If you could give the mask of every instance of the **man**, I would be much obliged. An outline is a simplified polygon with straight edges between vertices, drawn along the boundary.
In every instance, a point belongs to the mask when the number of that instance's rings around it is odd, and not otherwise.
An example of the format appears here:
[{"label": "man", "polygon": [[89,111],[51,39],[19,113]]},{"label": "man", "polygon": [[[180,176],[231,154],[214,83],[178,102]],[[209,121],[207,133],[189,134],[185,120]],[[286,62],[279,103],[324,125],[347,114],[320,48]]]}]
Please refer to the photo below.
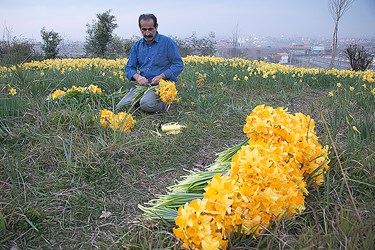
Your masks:
[{"label": "man", "polygon": [[[183,62],[176,44],[172,39],[158,33],[158,27],[157,18],[152,14],[143,14],[139,16],[138,24],[143,37],[132,46],[129,59],[125,67],[126,76],[128,80],[136,81],[138,85],[158,85],[161,79],[169,80],[175,82],[182,71],[184,67]],[[165,111],[167,105],[160,100],[159,96],[155,94],[155,91],[149,91],[140,99],[139,103],[140,109],[148,113],[152,113]],[[135,92],[136,86],[133,86],[121,101],[116,105],[116,109],[120,108],[124,105],[128,106],[131,105]]]}]

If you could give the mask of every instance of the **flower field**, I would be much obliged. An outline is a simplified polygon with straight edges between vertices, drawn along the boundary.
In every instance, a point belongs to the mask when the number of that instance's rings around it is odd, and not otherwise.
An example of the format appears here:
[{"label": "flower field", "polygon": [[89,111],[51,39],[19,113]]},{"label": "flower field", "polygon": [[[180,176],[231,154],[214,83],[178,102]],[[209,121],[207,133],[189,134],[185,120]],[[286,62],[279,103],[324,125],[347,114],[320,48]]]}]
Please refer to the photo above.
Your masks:
[{"label": "flower field", "polygon": [[[157,91],[170,106],[167,112],[159,114],[146,114],[134,108],[115,110],[115,106],[133,84],[126,79],[123,69],[127,60],[85,59],[57,59],[0,68],[0,249],[7,249],[178,249],[183,248],[206,249],[372,249],[375,239],[374,226],[375,198],[375,71],[358,72],[339,70],[307,69],[241,59],[189,56],[184,58],[185,68],[176,85],[165,80]],[[162,129],[167,123],[179,128],[177,133],[164,133]]]}]

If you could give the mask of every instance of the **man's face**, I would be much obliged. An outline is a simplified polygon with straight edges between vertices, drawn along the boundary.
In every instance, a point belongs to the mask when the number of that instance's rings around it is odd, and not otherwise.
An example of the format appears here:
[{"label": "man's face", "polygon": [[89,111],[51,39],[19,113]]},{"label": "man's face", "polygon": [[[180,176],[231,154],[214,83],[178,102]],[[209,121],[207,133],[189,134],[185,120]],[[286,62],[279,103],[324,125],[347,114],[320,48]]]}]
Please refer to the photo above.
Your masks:
[{"label": "man's face", "polygon": [[156,35],[157,27],[155,29],[154,25],[154,21],[151,19],[147,19],[149,20],[140,20],[140,24],[141,28],[140,29],[143,36],[147,43],[148,42],[152,42]]}]

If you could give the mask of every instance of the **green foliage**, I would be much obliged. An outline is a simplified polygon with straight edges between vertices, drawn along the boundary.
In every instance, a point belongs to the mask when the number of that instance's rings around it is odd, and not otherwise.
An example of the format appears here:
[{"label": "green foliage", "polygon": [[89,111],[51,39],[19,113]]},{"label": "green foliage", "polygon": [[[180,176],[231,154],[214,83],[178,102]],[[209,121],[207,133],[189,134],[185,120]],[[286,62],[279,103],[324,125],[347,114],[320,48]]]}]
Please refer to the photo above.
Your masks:
[{"label": "green foliage", "polygon": [[91,25],[87,23],[87,31],[88,37],[86,37],[86,42],[85,46],[86,52],[89,55],[101,57],[105,57],[108,50],[108,46],[113,40],[113,31],[119,26],[115,23],[116,17],[110,14],[111,10],[96,15],[98,20],[97,21],[93,21]]},{"label": "green foliage", "polygon": [[52,59],[57,57],[59,50],[58,48],[57,48],[63,39],[60,36],[57,32],[51,31],[46,31],[45,27],[43,27],[41,31],[41,35],[43,42],[42,49],[44,52],[46,60],[47,59]]},{"label": "green foliage", "polygon": [[181,56],[184,57],[189,56],[187,55],[192,55],[192,48],[188,41],[183,39],[181,39],[177,37],[171,37],[176,43],[177,45]]},{"label": "green foliage", "polygon": [[25,62],[32,60],[34,56],[33,51],[33,47],[32,43],[26,40],[15,37],[8,41],[4,40],[0,41],[0,66],[8,66]]},{"label": "green foliage", "polygon": [[131,48],[134,43],[134,39],[126,39],[122,38],[115,34],[113,37],[113,38],[108,45],[108,49],[107,54],[108,54],[108,58],[124,58],[128,56]]}]

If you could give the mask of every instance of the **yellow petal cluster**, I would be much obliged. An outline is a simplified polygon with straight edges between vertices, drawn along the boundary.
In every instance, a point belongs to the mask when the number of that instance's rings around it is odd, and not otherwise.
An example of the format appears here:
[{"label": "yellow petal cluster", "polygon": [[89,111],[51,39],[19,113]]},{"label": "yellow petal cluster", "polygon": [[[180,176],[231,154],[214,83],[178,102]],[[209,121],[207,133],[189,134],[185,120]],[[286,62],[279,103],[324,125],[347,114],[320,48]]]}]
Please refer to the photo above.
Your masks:
[{"label": "yellow petal cluster", "polygon": [[134,120],[131,114],[128,114],[124,112],[121,112],[117,114],[112,113],[114,112],[104,109],[100,111],[100,123],[103,127],[108,128],[109,126],[112,130],[116,131],[125,132],[129,132],[133,129],[136,122],[135,118]]},{"label": "yellow petal cluster", "polygon": [[294,161],[301,165],[301,169],[305,178],[313,172],[317,175],[313,179],[317,184],[321,184],[323,181],[322,173],[328,169],[328,147],[324,147],[318,142],[318,138],[315,131],[315,123],[312,118],[301,113],[297,113],[293,115],[288,113],[287,110],[281,107],[274,109],[270,106],[258,105],[246,119],[246,123],[243,129],[244,132],[250,140],[250,145],[263,145],[269,147],[276,147],[284,152],[286,161]]},{"label": "yellow petal cluster", "polygon": [[321,174],[328,169],[328,155],[327,148],[323,148],[318,142],[314,129],[314,122],[311,118],[300,113],[293,115],[289,114],[286,109],[280,108],[274,109],[268,106],[260,105],[255,108],[246,120],[244,131],[250,139],[248,145],[244,146],[233,156],[230,169],[227,175],[216,174],[208,184],[202,200],[197,199],[179,208],[175,222],[177,227],[173,229],[175,235],[184,242],[183,247],[194,249],[226,249],[230,233],[240,231],[244,234],[257,236],[274,221],[300,213],[305,209],[304,200],[304,195],[308,193],[306,186],[306,180],[310,174],[314,173],[313,179],[319,185],[323,180]]},{"label": "yellow petal cluster", "polygon": [[15,88],[11,88],[8,93],[8,94],[13,96],[16,95],[17,91]]},{"label": "yellow petal cluster", "polygon": [[160,98],[164,103],[170,104],[174,101],[178,101],[177,96],[177,90],[174,82],[162,79],[161,81],[160,79],[159,85],[156,89],[155,92]]},{"label": "yellow petal cluster", "polygon": [[207,74],[205,73],[197,72],[195,73],[196,79],[196,80],[198,88],[202,88],[205,81],[207,77]]},{"label": "yellow petal cluster", "polygon": [[51,95],[50,93],[49,99],[53,100],[56,99],[60,99],[67,94],[73,92],[88,93],[97,94],[101,94],[102,92],[101,88],[100,88],[96,85],[95,85],[92,84],[87,87],[78,87],[74,85],[69,89],[65,91],[59,89],[55,90]]},{"label": "yellow petal cluster", "polygon": [[51,94],[50,94],[49,98],[52,100],[59,99],[63,97],[66,93],[65,91],[58,89],[56,90]]}]

